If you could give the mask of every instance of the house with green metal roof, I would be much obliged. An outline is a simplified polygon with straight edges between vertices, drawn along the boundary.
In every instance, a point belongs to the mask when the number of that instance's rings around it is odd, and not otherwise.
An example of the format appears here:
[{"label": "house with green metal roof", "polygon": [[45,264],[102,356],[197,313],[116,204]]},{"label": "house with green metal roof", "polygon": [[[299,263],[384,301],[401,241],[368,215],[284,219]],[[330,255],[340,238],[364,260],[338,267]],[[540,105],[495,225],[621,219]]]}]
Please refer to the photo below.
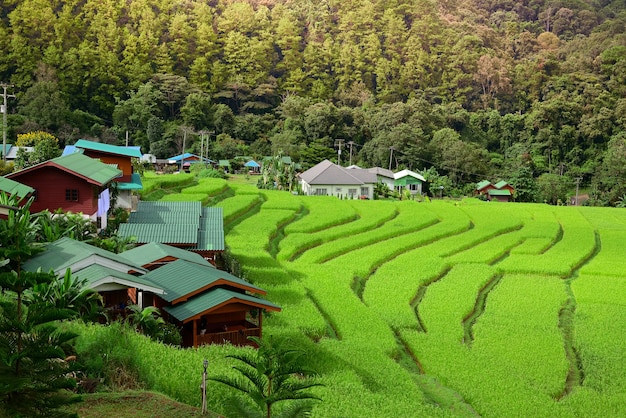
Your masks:
[{"label": "house with green metal roof", "polygon": [[197,253],[190,251],[165,244],[154,242],[150,242],[145,244],[136,246],[133,248],[125,251],[119,255],[149,270],[153,270],[164,265],[180,259],[202,265],[213,267],[214,266]]},{"label": "house with green metal roof", "polygon": [[137,210],[131,213],[127,223],[120,224],[118,231],[118,237],[134,237],[138,244],[145,244],[151,242],[161,243],[195,252],[214,264],[218,254],[224,251],[225,246],[224,241],[223,218],[222,208],[216,207],[203,207],[200,202],[160,202],[138,201]]},{"label": "house with green metal roof", "polygon": [[45,250],[26,261],[23,266],[26,271],[34,271],[53,272],[58,276],[63,276],[68,269],[76,277],[86,280],[89,287],[97,291],[103,297],[104,307],[111,309],[126,305],[129,301],[134,304],[144,305],[143,298],[144,293],[155,294],[163,294],[165,290],[142,277],[148,270],[135,262],[122,256],[84,242],[65,237],[45,245]]},{"label": "house with green metal roof", "polygon": [[163,310],[165,319],[180,326],[184,344],[188,346],[228,342],[237,345],[249,345],[248,336],[262,336],[262,319],[264,311],[281,311],[280,307],[258,296],[267,294],[264,290],[242,279],[208,265],[203,265],[185,260],[179,259],[149,272],[142,278],[165,290],[163,294],[154,296],[153,305]]},{"label": "house with green metal roof", "polygon": [[99,217],[106,223],[106,214],[110,207],[110,197],[109,188],[114,181],[123,174],[121,170],[79,153],[73,153],[55,158],[6,175],[5,177],[34,189],[35,199],[32,204],[30,210],[34,213],[46,210],[53,212],[60,209],[66,212],[81,213],[86,217],[94,221]]},{"label": "house with green metal roof", "polygon": [[494,200],[502,202],[507,202],[511,201],[514,194],[515,189],[511,185],[504,181],[499,181],[498,183],[494,184],[487,180],[483,180],[477,184],[475,191],[476,195],[484,196],[488,201]]},{"label": "house with green metal roof", "polygon": [[10,179],[5,177],[0,177],[0,190],[10,196],[15,195],[22,199],[26,198],[34,193],[35,190],[31,187]]},{"label": "house with green metal roof", "polygon": [[139,160],[142,156],[139,146],[121,146],[102,143],[80,139],[74,145],[76,151],[107,164],[116,167],[122,171],[122,175],[116,179],[116,185],[118,190],[116,206],[128,209],[134,208],[134,193],[143,188],[141,178],[139,174],[134,172],[133,163],[133,159]]}]

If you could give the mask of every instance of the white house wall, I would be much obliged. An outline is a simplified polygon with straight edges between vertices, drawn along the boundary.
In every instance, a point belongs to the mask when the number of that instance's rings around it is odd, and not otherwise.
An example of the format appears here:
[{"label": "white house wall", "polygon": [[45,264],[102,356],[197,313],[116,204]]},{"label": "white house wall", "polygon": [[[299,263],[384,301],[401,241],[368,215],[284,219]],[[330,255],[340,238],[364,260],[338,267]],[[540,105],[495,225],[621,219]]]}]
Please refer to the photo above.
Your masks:
[{"label": "white house wall", "polygon": [[[310,196],[321,194],[322,195],[328,195],[346,199],[357,199],[361,196],[366,196],[370,199],[372,199],[374,195],[374,185],[370,184],[356,185],[351,184],[349,185],[333,185],[329,184],[325,185],[310,185],[303,181],[302,184],[302,188],[303,194]],[[355,190],[355,193],[350,193]],[[318,193],[319,190],[322,193]]]}]

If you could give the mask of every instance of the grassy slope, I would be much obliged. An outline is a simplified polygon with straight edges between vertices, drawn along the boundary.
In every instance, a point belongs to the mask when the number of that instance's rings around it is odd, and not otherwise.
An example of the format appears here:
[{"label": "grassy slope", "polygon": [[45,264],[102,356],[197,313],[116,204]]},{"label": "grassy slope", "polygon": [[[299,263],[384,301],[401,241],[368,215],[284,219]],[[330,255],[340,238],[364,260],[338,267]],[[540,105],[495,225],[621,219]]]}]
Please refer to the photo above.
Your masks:
[{"label": "grassy slope", "polygon": [[[562,208],[534,205],[473,202],[392,203],[399,214],[374,227],[357,227],[380,202],[341,202],[327,198],[328,206],[319,203],[323,199],[296,197],[284,193],[259,191],[243,179],[230,183],[235,193],[223,203],[235,212],[238,200],[249,206],[251,193],[263,200],[260,210],[244,211],[228,225],[227,245],[242,264],[242,276],[268,291],[268,299],[283,306],[283,312],[265,318],[265,333],[286,336],[308,352],[311,365],[320,372],[322,402],[314,411],[313,417],[390,416],[584,416],[593,413],[609,416],[626,415],[626,380],[611,365],[626,355],[626,344],[620,343],[626,321],[626,267],[619,256],[622,242],[626,242],[626,212],[608,208]],[[137,348],[145,358],[161,356],[161,363],[146,365],[146,376],[153,388],[190,403],[197,403],[197,386],[189,372],[203,356],[209,358],[215,374],[228,373],[227,348],[207,347],[198,352],[183,352],[142,345]],[[209,409],[219,411],[226,393],[220,386],[212,386]],[[312,263],[303,261],[312,251],[334,254],[328,261]],[[336,256],[342,241],[362,240],[363,245]],[[343,213],[342,221],[320,228],[320,221],[335,212]],[[301,244],[302,252],[281,248],[282,241]],[[284,240],[288,230],[302,234],[298,239]],[[173,381],[189,382],[190,388],[173,387]],[[398,228],[398,234],[381,233],[386,228]],[[173,363],[180,372],[175,378],[171,373]],[[283,250],[299,258],[280,257]],[[416,221],[434,216],[438,222]]]}]

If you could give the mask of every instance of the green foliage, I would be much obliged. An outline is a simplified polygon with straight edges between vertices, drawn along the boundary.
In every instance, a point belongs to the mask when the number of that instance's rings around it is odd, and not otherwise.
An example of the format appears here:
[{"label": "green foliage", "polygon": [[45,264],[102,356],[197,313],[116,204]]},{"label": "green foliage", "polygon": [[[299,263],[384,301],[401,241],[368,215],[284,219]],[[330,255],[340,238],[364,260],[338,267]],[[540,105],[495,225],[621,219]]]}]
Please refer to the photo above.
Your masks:
[{"label": "green foliage", "polygon": [[[312,387],[322,385],[307,378],[313,373],[304,364],[305,352],[288,347],[288,343],[271,337],[262,339],[255,337],[249,337],[258,347],[255,351],[244,351],[227,357],[240,362],[232,367],[241,375],[235,378],[227,377],[212,377],[211,379],[235,389],[252,401],[253,409],[250,403],[244,402],[239,398],[233,397],[227,408],[232,416],[267,417],[277,416],[282,417],[296,417],[309,412],[313,407],[305,401],[322,399],[307,390]],[[279,409],[281,404],[286,401],[295,404],[288,408]],[[277,408],[280,413],[276,413]]]},{"label": "green foliage", "polygon": [[[65,390],[74,387],[75,382],[67,376],[69,365],[65,361],[67,344],[77,335],[60,329],[56,322],[77,316],[77,306],[72,306],[75,300],[71,294],[63,294],[67,287],[56,287],[53,283],[56,279],[53,273],[25,272],[21,267],[24,262],[37,252],[35,236],[30,219],[29,202],[21,209],[9,211],[8,219],[0,221],[0,287],[5,295],[0,301],[0,404],[6,416],[76,416],[60,411],[61,407],[78,399]],[[17,198],[8,198],[2,193],[2,201],[12,206],[17,204]],[[69,274],[63,282],[71,285]],[[39,292],[45,289],[52,290],[40,296]],[[58,291],[55,296],[53,289]]]}]

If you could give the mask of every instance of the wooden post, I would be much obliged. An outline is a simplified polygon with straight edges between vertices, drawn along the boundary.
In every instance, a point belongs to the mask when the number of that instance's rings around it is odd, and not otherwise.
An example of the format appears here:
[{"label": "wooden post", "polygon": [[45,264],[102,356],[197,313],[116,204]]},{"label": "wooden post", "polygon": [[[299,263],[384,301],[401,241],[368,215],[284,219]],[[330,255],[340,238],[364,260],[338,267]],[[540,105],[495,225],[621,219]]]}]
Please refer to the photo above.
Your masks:
[{"label": "wooden post", "polygon": [[193,322],[193,347],[197,347],[197,320],[194,319]]},{"label": "wooden post", "polygon": [[259,329],[259,338],[262,338],[262,322],[263,310],[259,308],[258,307],[258,311],[259,323],[258,325]]}]

